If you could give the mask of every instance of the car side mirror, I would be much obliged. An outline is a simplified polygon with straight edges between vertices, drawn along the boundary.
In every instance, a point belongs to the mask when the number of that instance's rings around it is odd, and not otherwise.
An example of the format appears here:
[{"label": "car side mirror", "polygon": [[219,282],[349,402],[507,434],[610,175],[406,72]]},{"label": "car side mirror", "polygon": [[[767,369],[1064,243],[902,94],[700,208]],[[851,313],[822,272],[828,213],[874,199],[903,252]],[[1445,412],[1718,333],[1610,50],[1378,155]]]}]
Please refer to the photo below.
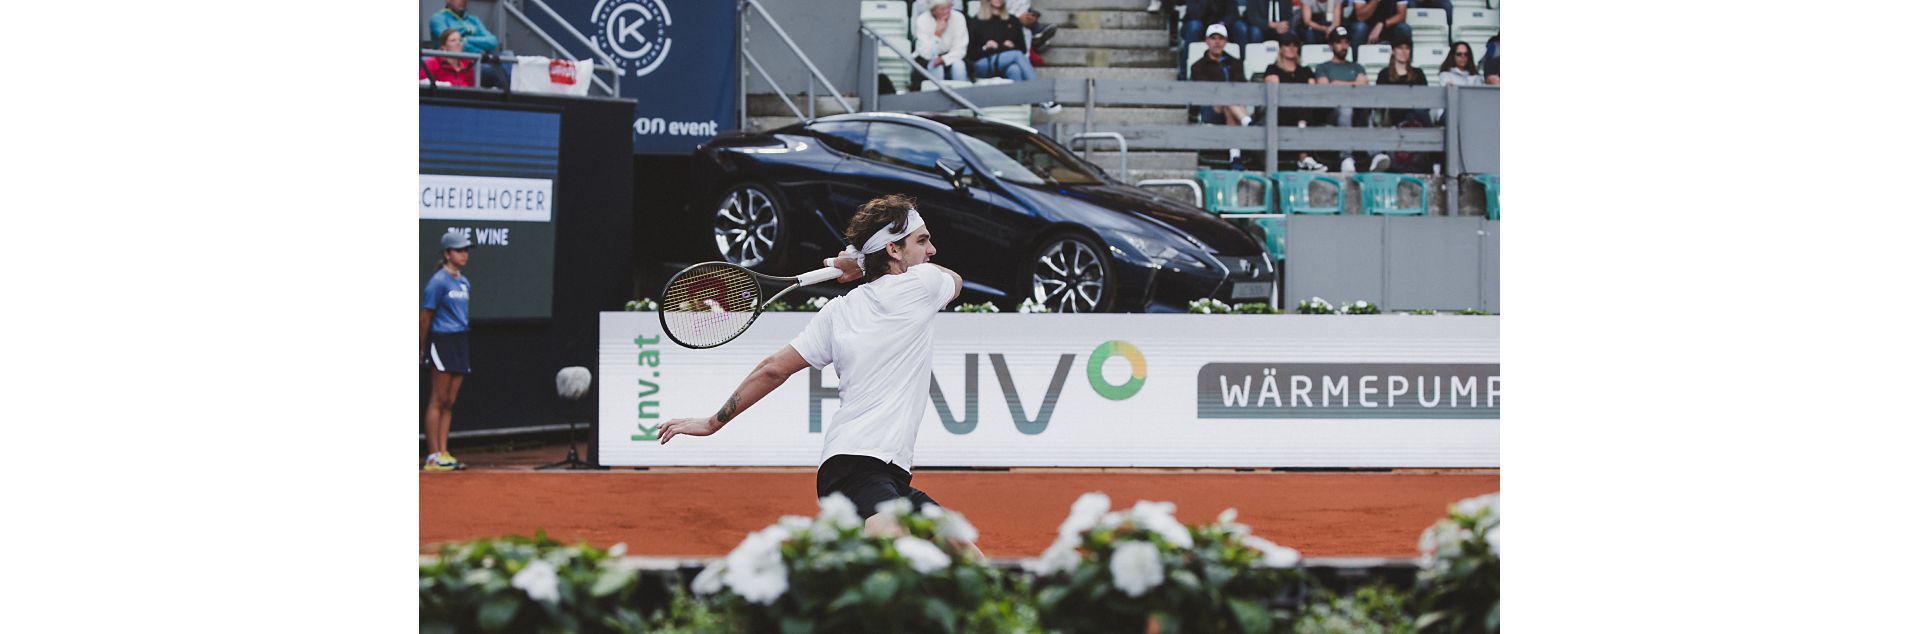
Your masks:
[{"label": "car side mirror", "polygon": [[944,159],[936,160],[936,165],[954,189],[960,191],[967,191],[971,180],[970,170],[964,163],[957,167],[950,165],[948,161]]}]

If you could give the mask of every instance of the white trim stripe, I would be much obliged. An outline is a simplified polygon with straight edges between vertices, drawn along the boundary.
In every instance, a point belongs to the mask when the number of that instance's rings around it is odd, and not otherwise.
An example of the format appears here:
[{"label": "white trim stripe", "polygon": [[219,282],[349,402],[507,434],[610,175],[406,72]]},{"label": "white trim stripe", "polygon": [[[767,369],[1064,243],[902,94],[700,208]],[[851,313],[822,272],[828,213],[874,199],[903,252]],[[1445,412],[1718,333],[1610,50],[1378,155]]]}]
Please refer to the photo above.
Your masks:
[{"label": "white trim stripe", "polygon": [[437,348],[434,343],[429,342],[429,355],[434,365],[435,369],[442,372],[446,372],[445,366],[438,356],[437,352]]}]

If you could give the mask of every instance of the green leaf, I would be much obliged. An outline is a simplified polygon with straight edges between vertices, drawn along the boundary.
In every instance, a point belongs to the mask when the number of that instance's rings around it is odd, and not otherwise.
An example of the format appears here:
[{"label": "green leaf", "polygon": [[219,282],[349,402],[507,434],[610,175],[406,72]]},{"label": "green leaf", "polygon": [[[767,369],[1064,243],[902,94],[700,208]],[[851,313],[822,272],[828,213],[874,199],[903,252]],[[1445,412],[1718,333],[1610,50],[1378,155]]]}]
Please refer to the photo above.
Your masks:
[{"label": "green leaf", "polygon": [[1084,564],[1077,567],[1070,581],[1070,585],[1077,587],[1083,587],[1094,580],[1100,573],[1102,569],[1097,566]]},{"label": "green leaf", "polygon": [[1273,630],[1273,622],[1270,614],[1266,608],[1252,601],[1244,599],[1229,599],[1229,605],[1235,618],[1238,622],[1242,631],[1250,633],[1267,632]]},{"label": "green leaf", "polygon": [[631,583],[637,575],[633,569],[609,567],[601,572],[590,590],[590,595],[595,598],[602,598],[616,593]]},{"label": "green leaf", "polygon": [[969,567],[960,567],[955,573],[955,577],[964,601],[968,603],[977,603],[984,592],[984,580],[979,571]]},{"label": "green leaf", "polygon": [[862,585],[863,591],[872,598],[875,603],[884,603],[891,599],[899,588],[899,580],[895,574],[885,571],[879,571],[868,577]]},{"label": "green leaf", "polygon": [[421,623],[419,631],[423,634],[457,634],[457,629],[450,624],[443,622]]},{"label": "green leaf", "polygon": [[1159,622],[1160,627],[1159,630],[1161,634],[1179,634],[1182,630],[1182,624],[1179,618],[1176,614],[1165,612],[1153,612],[1151,618]]},{"label": "green leaf", "polygon": [[1202,589],[1202,585],[1198,577],[1188,570],[1180,569],[1182,570],[1175,570],[1168,574],[1168,577],[1188,590],[1199,591]]},{"label": "green leaf", "polygon": [[814,630],[814,625],[812,621],[800,616],[785,616],[780,619],[780,630],[782,634],[811,634]]},{"label": "green leaf", "polygon": [[1041,590],[1038,595],[1038,603],[1042,611],[1047,611],[1053,609],[1061,600],[1065,598],[1068,592],[1068,588],[1060,586],[1052,586]]},{"label": "green leaf", "polygon": [[843,592],[828,605],[827,612],[835,612],[860,604],[864,598],[859,589],[859,588],[850,587]]},{"label": "green leaf", "polygon": [[953,632],[956,625],[957,615],[947,603],[937,598],[930,598],[923,606],[923,614],[930,620],[940,625],[943,631]]},{"label": "green leaf", "polygon": [[478,622],[483,631],[501,631],[509,625],[517,614],[521,604],[518,599],[503,597],[495,597],[482,604],[478,614]]}]

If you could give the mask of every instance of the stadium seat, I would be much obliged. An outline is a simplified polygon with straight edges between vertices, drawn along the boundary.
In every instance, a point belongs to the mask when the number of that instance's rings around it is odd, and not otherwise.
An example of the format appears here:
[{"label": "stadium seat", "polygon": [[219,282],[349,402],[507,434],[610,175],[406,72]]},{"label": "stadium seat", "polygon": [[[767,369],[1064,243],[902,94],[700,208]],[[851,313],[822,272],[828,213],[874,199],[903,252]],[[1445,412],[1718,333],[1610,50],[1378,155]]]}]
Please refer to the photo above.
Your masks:
[{"label": "stadium seat", "polygon": [[[1204,196],[1204,208],[1213,214],[1271,213],[1272,189],[1270,184],[1260,173],[1236,170],[1222,170],[1200,169],[1194,176],[1202,185]],[[1252,182],[1258,184],[1260,192],[1256,200],[1243,202],[1239,192],[1242,182]]]},{"label": "stadium seat", "polygon": [[1245,46],[1245,52],[1244,65],[1248,81],[1256,81],[1269,65],[1274,64],[1279,54],[1279,46],[1277,41],[1265,41]]},{"label": "stadium seat", "polygon": [[1416,42],[1428,40],[1445,40],[1449,35],[1450,27],[1445,10],[1436,8],[1408,8],[1405,22],[1412,31],[1413,38]]},{"label": "stadium seat", "polygon": [[1333,57],[1330,47],[1324,44],[1317,45],[1306,45],[1301,47],[1301,65],[1312,67],[1324,62],[1331,61]]},{"label": "stadium seat", "polygon": [[1488,0],[1487,4],[1489,8],[1496,10],[1500,9],[1500,4],[1499,0]]},{"label": "stadium seat", "polygon": [[[982,111],[987,118],[1027,127],[1031,127],[1032,106],[1028,104],[1012,104],[999,106],[983,107]],[[1002,78],[986,78],[973,81],[970,85],[981,86],[1015,83],[1013,80]],[[922,87],[929,87],[933,85],[929,82]]]},{"label": "stadium seat", "polygon": [[[1428,200],[1428,192],[1426,182],[1420,178],[1408,175],[1378,172],[1367,172],[1353,175],[1360,184],[1362,212],[1367,215],[1410,216],[1427,216]],[[1418,187],[1420,193],[1418,207],[1398,207],[1398,197],[1400,185],[1409,183]]]},{"label": "stadium seat", "polygon": [[1493,9],[1471,8],[1456,8],[1451,39],[1455,41],[1464,41],[1473,46],[1476,59],[1483,53],[1484,43],[1499,32],[1499,11]]},{"label": "stadium seat", "polygon": [[[863,0],[861,4],[860,20],[862,24],[902,50],[911,52],[912,46],[910,39],[911,23],[908,13],[908,4],[903,0]],[[911,62],[884,46],[880,46],[877,57],[878,70],[889,78],[896,87],[904,89],[912,78]]]},{"label": "stadium seat", "polygon": [[[1269,174],[1276,187],[1275,207],[1278,214],[1339,215],[1345,211],[1345,185],[1339,178],[1314,172],[1273,172]],[[1311,202],[1311,187],[1315,182],[1332,186],[1334,193],[1334,203],[1329,206],[1314,206]]]},{"label": "stadium seat", "polygon": [[1500,220],[1499,196],[1500,181],[1498,173],[1494,174],[1482,174],[1471,177],[1482,184],[1485,190],[1486,207],[1487,217],[1491,220]]},{"label": "stadium seat", "polygon": [[1391,46],[1383,44],[1365,45],[1354,47],[1355,53],[1355,61],[1362,65],[1367,71],[1368,78],[1370,83],[1375,79],[1379,71],[1383,69],[1391,62]]},{"label": "stadium seat", "polygon": [[1430,85],[1439,85],[1438,75],[1439,70],[1445,59],[1450,45],[1446,41],[1427,45],[1416,45],[1413,50],[1412,62],[1414,66],[1420,68],[1428,79]]}]

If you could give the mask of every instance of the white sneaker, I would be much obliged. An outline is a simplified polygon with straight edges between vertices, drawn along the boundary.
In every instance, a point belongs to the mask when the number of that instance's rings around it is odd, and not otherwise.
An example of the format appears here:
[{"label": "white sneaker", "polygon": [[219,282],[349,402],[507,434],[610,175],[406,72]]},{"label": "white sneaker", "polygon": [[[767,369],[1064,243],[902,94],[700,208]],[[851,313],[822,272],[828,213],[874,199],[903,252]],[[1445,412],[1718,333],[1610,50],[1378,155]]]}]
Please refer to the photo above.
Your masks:
[{"label": "white sneaker", "polygon": [[1150,1],[1146,9],[1147,12],[1159,12],[1162,7],[1162,0],[1150,0]]},{"label": "white sneaker", "polygon": [[1063,110],[1062,106],[1055,102],[1051,101],[1047,101],[1040,104],[1041,107],[1046,114],[1057,114]]},{"label": "white sneaker", "polygon": [[1354,173],[1356,170],[1356,163],[1352,157],[1345,157],[1341,163],[1341,172],[1346,173]]},{"label": "white sneaker", "polygon": [[1384,153],[1378,153],[1373,156],[1369,170],[1372,172],[1378,172],[1386,170],[1391,164],[1391,159]]},{"label": "white sneaker", "polygon": [[1297,164],[1298,171],[1307,171],[1324,172],[1328,170],[1327,166],[1319,163],[1310,156],[1302,158]]}]

